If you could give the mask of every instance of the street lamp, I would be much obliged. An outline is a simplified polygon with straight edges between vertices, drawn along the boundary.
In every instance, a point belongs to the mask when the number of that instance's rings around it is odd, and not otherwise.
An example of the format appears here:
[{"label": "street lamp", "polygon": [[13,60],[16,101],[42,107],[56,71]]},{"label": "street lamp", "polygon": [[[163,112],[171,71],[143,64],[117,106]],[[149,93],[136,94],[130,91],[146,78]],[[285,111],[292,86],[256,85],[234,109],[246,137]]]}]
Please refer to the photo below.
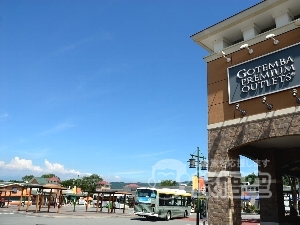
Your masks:
[{"label": "street lamp", "polygon": [[[197,197],[197,201],[196,214],[197,218],[196,221],[196,225],[199,225],[199,213],[200,215],[200,219],[202,219],[202,213],[199,212],[202,211],[202,204],[199,204],[199,191],[200,187],[199,180],[199,166],[201,163],[201,170],[205,170],[207,169],[207,165],[208,163],[204,160],[207,159],[203,156],[200,156],[200,150],[198,146],[197,148],[197,155],[191,154],[190,154],[192,158],[190,158],[188,162],[190,163],[189,168],[197,168],[197,180],[198,184]],[[202,161],[199,160],[202,159]],[[200,209],[201,206],[201,211]]]}]

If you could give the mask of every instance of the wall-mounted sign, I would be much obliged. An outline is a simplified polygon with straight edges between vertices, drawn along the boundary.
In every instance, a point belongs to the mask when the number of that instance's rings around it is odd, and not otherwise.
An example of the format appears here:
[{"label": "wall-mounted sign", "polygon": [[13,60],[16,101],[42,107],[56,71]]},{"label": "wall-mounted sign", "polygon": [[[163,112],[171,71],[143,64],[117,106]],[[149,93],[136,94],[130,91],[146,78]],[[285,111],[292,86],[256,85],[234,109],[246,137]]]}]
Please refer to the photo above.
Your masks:
[{"label": "wall-mounted sign", "polygon": [[300,86],[300,44],[296,44],[288,47],[256,58],[231,67],[227,68],[228,80],[229,104],[246,100],[273,93]]}]

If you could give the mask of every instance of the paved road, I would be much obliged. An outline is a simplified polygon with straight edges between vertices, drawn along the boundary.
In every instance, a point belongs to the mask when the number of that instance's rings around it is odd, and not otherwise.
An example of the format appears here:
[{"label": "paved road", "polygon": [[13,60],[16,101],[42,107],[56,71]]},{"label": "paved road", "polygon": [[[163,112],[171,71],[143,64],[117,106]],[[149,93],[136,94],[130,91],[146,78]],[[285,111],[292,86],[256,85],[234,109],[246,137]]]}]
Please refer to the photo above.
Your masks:
[{"label": "paved road", "polygon": [[[147,225],[153,224],[153,221],[149,221],[137,218],[133,218],[115,217],[117,218],[110,217],[88,218],[75,218],[57,217],[53,218],[47,217],[42,217],[30,216],[18,214],[8,214],[4,215],[0,215],[0,224],[3,225],[56,225],[60,224],[67,225],[93,225],[97,224],[112,225],[132,225],[143,224]],[[180,220],[170,220],[167,224],[174,225],[190,225],[195,223],[195,222]],[[155,225],[166,225],[166,221],[155,221]]]},{"label": "paved road", "polygon": [[[112,225],[130,225],[141,224],[148,225],[155,223],[155,225],[166,225],[166,221],[162,220],[157,220],[153,221],[142,218],[137,217],[132,213],[132,209],[127,209],[123,215],[122,210],[116,210],[116,213],[96,212],[96,208],[90,208],[87,213],[84,206],[77,206],[75,212],[73,212],[73,206],[66,206],[61,209],[60,213],[57,213],[57,208],[50,208],[50,212],[47,212],[47,208],[42,208],[40,212],[35,213],[35,207],[31,206],[27,213],[23,207],[18,211],[16,206],[11,206],[8,208],[0,208],[0,225],[56,225],[60,224],[67,225],[93,225],[97,224]],[[196,214],[192,214],[189,218],[176,219],[168,221],[167,224],[172,225],[194,225],[196,220]],[[256,225],[260,223],[255,219],[259,219],[259,215],[243,215],[242,217],[244,220],[242,225]],[[202,225],[203,221],[199,222]],[[207,225],[207,221],[205,224]]]},{"label": "paved road", "polygon": [[[148,225],[153,224],[154,221],[146,220],[142,218],[132,217],[117,217],[119,216],[113,217],[109,216],[93,217],[80,217],[76,218],[73,215],[72,217],[63,215],[59,216],[53,216],[55,217],[50,216],[34,214],[25,214],[14,212],[1,212],[4,214],[0,214],[0,224],[3,225],[56,225],[60,224],[67,225],[93,225],[97,224],[110,225],[142,225],[140,224]],[[170,225],[190,225],[195,224],[195,221],[191,221],[182,219],[175,219],[167,222]],[[154,225],[166,225],[166,221],[162,220],[156,220]]]},{"label": "paved road", "polygon": [[[148,225],[155,223],[155,225],[166,225],[166,221],[162,220],[147,220],[133,215],[133,210],[131,209],[126,210],[124,214],[122,210],[116,210],[116,213],[107,213],[107,209],[103,209],[104,212],[96,212],[96,208],[91,208],[86,212],[84,206],[77,206],[74,213],[72,206],[68,206],[62,207],[60,213],[56,213],[57,209],[50,208],[50,212],[47,212],[47,208],[42,208],[40,212],[35,213],[35,207],[31,206],[27,213],[23,207],[18,211],[16,206],[11,206],[8,208],[0,208],[0,224],[3,225],[56,225],[60,224],[67,225],[93,225],[97,224],[112,225],[128,225],[143,224]],[[173,225],[190,225],[195,224],[195,213],[190,218],[180,219],[176,219],[168,221],[168,224]]]}]

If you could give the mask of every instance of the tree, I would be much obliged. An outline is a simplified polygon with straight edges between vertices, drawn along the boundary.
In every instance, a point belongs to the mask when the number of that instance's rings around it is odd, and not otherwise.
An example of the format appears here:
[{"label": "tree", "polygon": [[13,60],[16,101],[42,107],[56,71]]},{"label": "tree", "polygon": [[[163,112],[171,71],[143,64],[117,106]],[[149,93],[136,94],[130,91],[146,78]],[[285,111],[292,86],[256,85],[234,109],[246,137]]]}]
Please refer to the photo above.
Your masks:
[{"label": "tree", "polygon": [[60,185],[61,183],[61,187],[62,186],[67,188],[75,186],[74,185],[74,179],[68,179],[70,180],[61,181]]},{"label": "tree", "polygon": [[88,192],[88,191],[92,192],[96,190],[96,183],[103,180],[100,176],[96,174],[92,174],[91,176],[85,176],[81,178],[73,179],[66,180],[61,182],[61,185],[64,187],[73,187],[75,186],[81,188],[83,192]]},{"label": "tree", "polygon": [[14,180],[9,180],[9,182],[16,183],[22,183],[22,181]]},{"label": "tree", "polygon": [[297,211],[298,207],[297,196],[297,178],[293,176],[285,174],[282,176],[283,184],[291,187],[292,197],[292,204],[296,211]]},{"label": "tree", "polygon": [[45,174],[40,177],[45,178],[49,178],[56,177],[56,175],[54,174]]},{"label": "tree", "polygon": [[24,175],[26,176],[22,177],[22,179],[24,182],[28,182],[35,177],[33,176],[35,175]]},{"label": "tree", "polygon": [[291,184],[291,176],[290,175],[286,175],[286,174],[282,176],[283,184],[283,185],[290,186]]},{"label": "tree", "polygon": [[79,187],[81,187],[83,191],[92,191],[92,192],[96,190],[96,183],[97,183],[103,180],[100,176],[96,174],[92,174],[91,176],[86,176],[82,178],[81,183]]},{"label": "tree", "polygon": [[177,186],[177,182],[176,181],[168,180],[163,180],[162,182],[161,180],[160,186]]},{"label": "tree", "polygon": [[253,173],[251,174],[250,174],[245,177],[245,181],[251,183],[249,184],[253,184],[258,177],[258,176]]}]

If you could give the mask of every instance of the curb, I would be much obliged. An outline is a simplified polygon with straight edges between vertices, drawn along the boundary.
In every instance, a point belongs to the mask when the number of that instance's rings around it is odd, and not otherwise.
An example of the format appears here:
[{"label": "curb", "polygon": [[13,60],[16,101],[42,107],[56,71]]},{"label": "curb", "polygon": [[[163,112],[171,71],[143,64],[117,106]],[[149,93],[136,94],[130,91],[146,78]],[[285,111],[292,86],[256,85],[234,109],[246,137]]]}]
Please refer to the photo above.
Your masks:
[{"label": "curb", "polygon": [[114,214],[98,213],[96,211],[94,215],[89,214],[87,215],[86,216],[84,212],[82,212],[75,214],[70,214],[74,212],[66,213],[62,212],[58,213],[38,212],[38,213],[33,212],[19,211],[10,211],[17,214],[19,214],[32,216],[39,217],[58,218],[100,218],[119,218],[117,217],[124,218],[134,218],[134,215],[126,214],[116,215]]}]

